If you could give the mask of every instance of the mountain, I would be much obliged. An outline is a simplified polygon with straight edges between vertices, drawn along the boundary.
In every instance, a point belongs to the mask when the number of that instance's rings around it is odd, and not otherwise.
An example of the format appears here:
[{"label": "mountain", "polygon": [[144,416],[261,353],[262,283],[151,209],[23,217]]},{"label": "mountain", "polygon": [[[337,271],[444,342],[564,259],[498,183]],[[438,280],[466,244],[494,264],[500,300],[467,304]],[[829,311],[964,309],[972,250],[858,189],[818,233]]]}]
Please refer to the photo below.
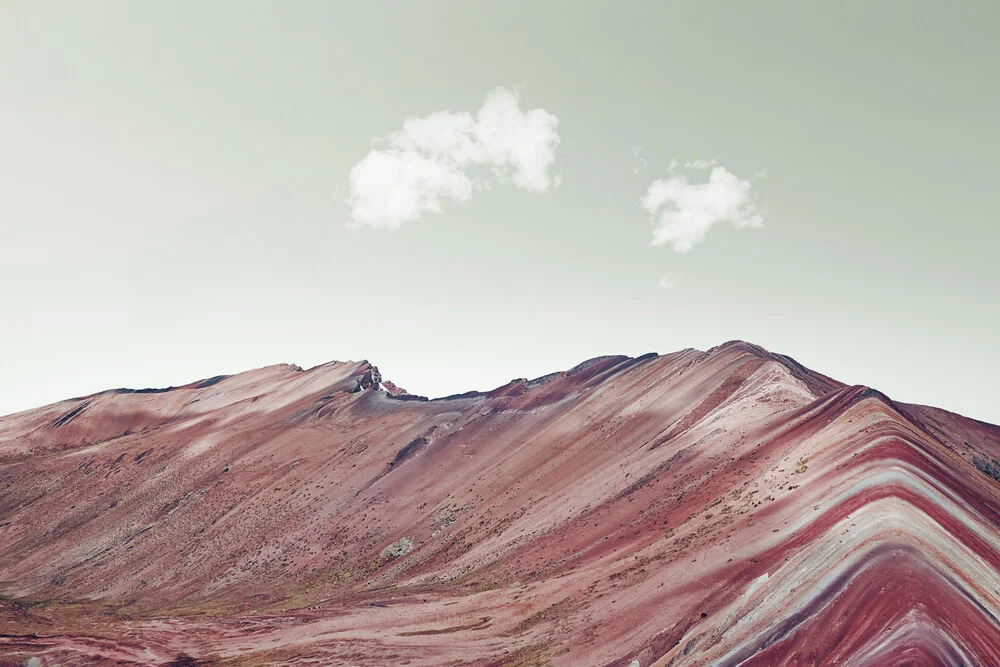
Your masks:
[{"label": "mountain", "polygon": [[497,389],[427,401],[386,382],[368,361],[327,364],[307,370],[285,364],[165,389],[112,390],[0,418],[0,662],[35,665],[445,665],[971,665],[1000,665],[1000,428],[934,408],[902,404],[869,387],[848,386],[754,345],[736,341],[705,351],[602,357],[535,380],[516,379]]}]

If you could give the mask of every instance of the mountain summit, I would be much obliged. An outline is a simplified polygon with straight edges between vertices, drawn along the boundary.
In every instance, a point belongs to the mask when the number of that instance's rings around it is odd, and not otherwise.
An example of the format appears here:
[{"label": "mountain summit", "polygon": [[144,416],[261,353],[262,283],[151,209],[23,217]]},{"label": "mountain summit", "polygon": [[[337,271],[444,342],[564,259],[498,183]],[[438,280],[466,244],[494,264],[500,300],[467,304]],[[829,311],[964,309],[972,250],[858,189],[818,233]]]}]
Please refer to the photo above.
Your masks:
[{"label": "mountain summit", "polygon": [[562,373],[434,400],[412,395],[385,380],[369,362],[333,362],[307,370],[284,364],[165,389],[111,390],[0,418],[0,661],[46,665],[476,664],[481,665],[998,665],[1000,653],[1000,428],[933,408],[898,403],[872,388],[846,385],[752,344],[734,341],[709,350],[595,358]]}]

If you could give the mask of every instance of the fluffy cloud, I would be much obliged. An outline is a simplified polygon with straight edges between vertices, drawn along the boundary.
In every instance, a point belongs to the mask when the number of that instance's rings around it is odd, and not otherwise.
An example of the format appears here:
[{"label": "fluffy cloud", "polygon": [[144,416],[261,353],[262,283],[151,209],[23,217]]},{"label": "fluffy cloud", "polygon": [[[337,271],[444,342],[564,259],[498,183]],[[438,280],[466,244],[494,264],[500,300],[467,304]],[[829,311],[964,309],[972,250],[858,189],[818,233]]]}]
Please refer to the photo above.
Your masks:
[{"label": "fluffy cloud", "polygon": [[739,179],[722,166],[717,166],[712,169],[707,182],[692,184],[684,174],[653,182],[641,200],[641,206],[650,213],[653,227],[652,245],[657,246],[669,243],[676,252],[687,252],[704,239],[709,229],[719,222],[727,221],[737,228],[762,227],[763,216],[757,212],[754,202],[751,181]]},{"label": "fluffy cloud", "polygon": [[444,111],[405,120],[402,128],[376,141],[379,145],[352,168],[350,175],[350,195],[347,201],[352,206],[352,224],[393,230],[405,223],[417,220],[426,212],[440,213],[448,202],[467,202],[478,191],[489,188],[493,181],[512,184],[530,192],[543,193],[560,184],[551,171],[560,139],[557,132],[559,118],[541,109],[522,111],[518,94],[505,88],[496,88],[488,94],[478,113]]}]

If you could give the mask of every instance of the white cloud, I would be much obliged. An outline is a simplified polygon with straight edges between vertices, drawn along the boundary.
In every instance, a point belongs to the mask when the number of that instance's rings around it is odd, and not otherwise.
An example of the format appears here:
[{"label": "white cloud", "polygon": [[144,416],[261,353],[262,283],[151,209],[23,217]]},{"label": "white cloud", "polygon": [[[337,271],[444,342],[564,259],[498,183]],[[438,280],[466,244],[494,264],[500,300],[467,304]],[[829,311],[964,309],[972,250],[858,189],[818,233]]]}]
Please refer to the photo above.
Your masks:
[{"label": "white cloud", "polygon": [[652,245],[657,246],[669,243],[676,252],[687,252],[704,239],[709,229],[717,223],[727,221],[737,228],[760,227],[763,223],[763,216],[758,213],[754,203],[751,180],[741,180],[721,166],[717,166],[712,169],[707,182],[691,183],[686,176],[680,175],[654,181],[641,199],[641,206],[650,213],[653,230]]},{"label": "white cloud", "polygon": [[519,97],[515,92],[499,87],[489,92],[478,113],[441,111],[421,118],[406,118],[401,129],[373,142],[381,144],[353,167],[350,174],[350,195],[347,201],[352,207],[352,226],[367,226],[393,230],[405,223],[420,219],[425,212],[440,213],[448,202],[466,202],[478,191],[491,188],[490,173],[499,184],[509,182],[530,192],[541,193],[559,185],[559,178],[550,174],[560,139],[557,132],[559,119],[543,109],[521,110]]},{"label": "white cloud", "polygon": [[701,170],[717,165],[717,160],[713,159],[698,159],[685,162],[684,167],[690,169]]},{"label": "white cloud", "polygon": [[641,155],[641,151],[643,150],[642,146],[635,146],[632,151],[635,159],[639,162],[640,166],[638,167],[633,167],[633,173],[637,174],[648,165],[648,161]]},{"label": "white cloud", "polygon": [[668,291],[672,290],[676,287],[677,283],[676,279],[670,276],[662,276],[658,282],[658,289],[664,291]]}]

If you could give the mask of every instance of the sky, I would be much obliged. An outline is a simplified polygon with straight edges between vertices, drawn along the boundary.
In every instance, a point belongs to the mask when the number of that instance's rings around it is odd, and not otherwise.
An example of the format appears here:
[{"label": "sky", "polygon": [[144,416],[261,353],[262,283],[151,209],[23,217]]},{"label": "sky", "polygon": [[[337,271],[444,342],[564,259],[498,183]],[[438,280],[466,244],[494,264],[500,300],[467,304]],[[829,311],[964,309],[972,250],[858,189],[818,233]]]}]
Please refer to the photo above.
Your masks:
[{"label": "sky", "polygon": [[0,0],[0,415],[109,388],[166,386],[282,362],[308,367],[331,360],[368,359],[390,380],[414,393],[440,396],[561,370],[593,356],[704,349],[734,338],[752,341],[844,382],[874,386],[897,400],[933,405],[999,424],[999,220],[1000,6],[992,2],[438,2],[175,2]]}]

